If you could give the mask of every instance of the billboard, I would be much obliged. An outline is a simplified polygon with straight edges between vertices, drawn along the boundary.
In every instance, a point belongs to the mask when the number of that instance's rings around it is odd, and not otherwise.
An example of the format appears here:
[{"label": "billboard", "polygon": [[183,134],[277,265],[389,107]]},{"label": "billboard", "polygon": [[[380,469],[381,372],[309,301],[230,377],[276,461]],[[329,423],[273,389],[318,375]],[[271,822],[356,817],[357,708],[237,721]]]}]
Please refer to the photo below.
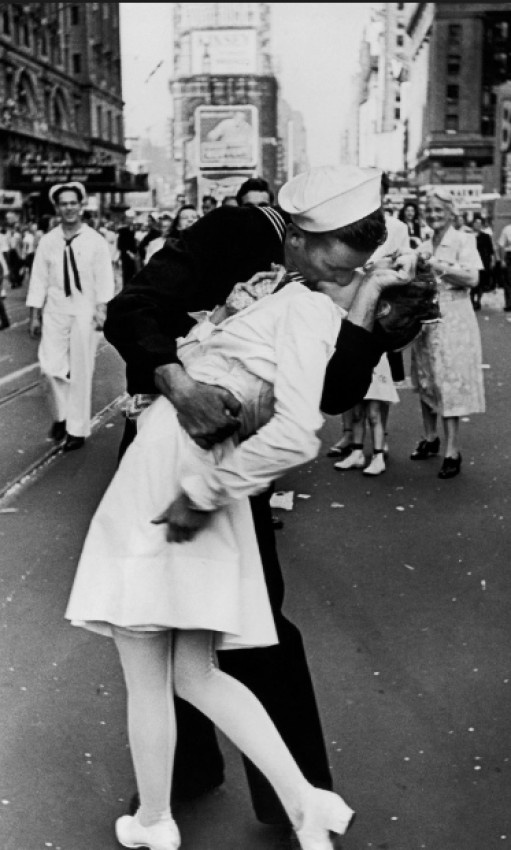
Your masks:
[{"label": "billboard", "polygon": [[242,106],[199,106],[195,112],[196,127],[195,132],[198,148],[198,169],[255,169],[258,164],[259,134],[258,129],[258,112],[255,106],[246,105]]},{"label": "billboard", "polygon": [[208,29],[191,31],[190,71],[191,75],[202,74],[257,74],[257,34],[255,29],[228,28],[230,29]]}]

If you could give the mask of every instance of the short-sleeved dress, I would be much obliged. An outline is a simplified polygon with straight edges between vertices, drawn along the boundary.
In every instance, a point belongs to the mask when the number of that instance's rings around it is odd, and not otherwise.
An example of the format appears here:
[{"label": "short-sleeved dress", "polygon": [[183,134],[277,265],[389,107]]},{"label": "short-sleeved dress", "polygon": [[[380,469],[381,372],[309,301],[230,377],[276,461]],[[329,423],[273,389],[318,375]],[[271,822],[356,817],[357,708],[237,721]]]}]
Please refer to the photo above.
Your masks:
[{"label": "short-sleeved dress", "polygon": [[[237,446],[231,439],[209,451],[200,449],[179,425],[173,405],[162,396],[140,416],[137,437],[127,451],[92,520],[81,556],[65,616],[75,624],[111,637],[113,625],[137,634],[171,628],[211,630],[216,633],[216,647],[224,649],[275,644],[277,638],[247,497],[266,488],[279,474],[316,456],[321,443],[316,435],[324,422],[319,410],[326,366],[334,350],[344,311],[323,294],[313,293],[299,283],[290,283],[276,294],[267,296],[204,334],[204,326],[199,326],[180,344],[179,357],[194,379],[228,388],[242,404],[242,438]],[[189,543],[167,543],[165,526],[150,523],[182,489],[198,507],[212,511],[207,525]]]},{"label": "short-sleeved dress", "polygon": [[[441,276],[437,281],[441,318],[440,322],[424,325],[419,337],[412,344],[411,377],[413,388],[433,411],[444,417],[457,417],[485,411],[485,399],[482,369],[482,357],[480,333],[470,297],[469,289],[455,287],[442,281]],[[434,252],[435,258],[477,270],[481,269],[482,265],[474,237],[451,227],[446,232],[441,242]],[[421,250],[433,252],[431,239],[423,243]]]}]

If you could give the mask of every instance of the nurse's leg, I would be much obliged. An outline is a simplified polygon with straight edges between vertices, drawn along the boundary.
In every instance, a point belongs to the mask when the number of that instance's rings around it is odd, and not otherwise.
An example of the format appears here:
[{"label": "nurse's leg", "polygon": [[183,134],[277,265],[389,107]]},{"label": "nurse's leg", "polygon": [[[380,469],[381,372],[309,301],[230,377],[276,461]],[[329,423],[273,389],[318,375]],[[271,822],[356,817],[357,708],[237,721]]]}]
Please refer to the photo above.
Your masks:
[{"label": "nurse's leg", "polygon": [[170,816],[170,795],[176,736],[172,676],[172,633],[168,631],[141,636],[128,636],[125,631],[115,630],[114,637],[123,669],[127,690],[128,734],[140,801],[138,819],[143,826],[150,826]]}]

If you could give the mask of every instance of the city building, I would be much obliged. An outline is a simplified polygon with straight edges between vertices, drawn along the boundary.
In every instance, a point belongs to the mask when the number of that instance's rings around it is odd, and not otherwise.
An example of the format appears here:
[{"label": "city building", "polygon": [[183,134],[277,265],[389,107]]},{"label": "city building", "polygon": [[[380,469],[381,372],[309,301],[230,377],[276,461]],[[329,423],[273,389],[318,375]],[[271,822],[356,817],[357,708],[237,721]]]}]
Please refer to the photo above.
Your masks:
[{"label": "city building", "polygon": [[[53,212],[46,193],[50,185],[68,179],[82,180],[89,189],[91,209],[122,208],[124,193],[135,188],[136,179],[125,170],[126,149],[124,143],[119,31],[119,3],[90,3],[48,2],[44,3],[4,3],[0,10],[0,197],[15,197],[17,210],[25,217],[40,218]],[[137,183],[142,186],[145,178],[142,174]]]},{"label": "city building", "polygon": [[174,74],[171,86],[174,113],[173,156],[182,166],[183,182],[188,200],[197,203],[204,194],[211,194],[219,200],[226,195],[235,194],[240,184],[249,176],[261,175],[273,186],[277,177],[278,133],[277,120],[278,86],[272,67],[270,48],[270,3],[175,3],[174,8]]},{"label": "city building", "polygon": [[279,188],[285,182],[292,177],[307,170],[309,166],[307,150],[307,134],[304,119],[302,113],[293,109],[283,98],[279,98],[278,105],[278,141],[277,170],[275,182],[275,188]]},{"label": "city building", "polygon": [[360,166],[377,166],[388,172],[402,174],[406,167],[405,155],[406,111],[408,83],[408,48],[406,30],[406,12],[404,3],[384,3],[373,9],[371,20],[366,27],[360,49],[359,70],[354,80],[356,96],[358,103],[358,121],[354,122],[343,143],[346,154],[351,158],[356,158]]},{"label": "city building", "polygon": [[406,155],[411,177],[423,191],[432,185],[441,183],[455,193],[463,211],[480,209],[483,188],[502,190],[502,186],[495,186],[494,159],[498,91],[500,86],[511,79],[511,3],[507,2],[441,3],[405,3],[410,49],[410,86],[406,141]]}]

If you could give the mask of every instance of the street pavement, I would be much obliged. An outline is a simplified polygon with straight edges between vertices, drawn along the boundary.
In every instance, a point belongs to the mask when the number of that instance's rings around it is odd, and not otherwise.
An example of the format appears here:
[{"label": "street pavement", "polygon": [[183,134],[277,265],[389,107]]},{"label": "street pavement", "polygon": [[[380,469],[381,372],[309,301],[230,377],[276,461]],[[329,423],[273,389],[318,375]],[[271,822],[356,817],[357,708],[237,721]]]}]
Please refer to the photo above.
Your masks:
[{"label": "street pavement", "polygon": [[[330,418],[324,428],[324,448],[318,460],[285,477],[277,486],[294,494],[294,510],[282,512],[285,528],[277,534],[287,585],[286,612],[302,629],[315,684],[336,788],[358,812],[354,826],[342,843],[344,850],[494,850],[511,846],[511,642],[509,546],[509,477],[510,321],[489,299],[479,317],[483,343],[488,413],[462,423],[463,474],[449,482],[437,479],[440,459],[412,463],[408,457],[421,433],[418,398],[405,387],[389,419],[390,456],[385,474],[372,480],[358,471],[337,472],[325,451],[338,435],[339,421]],[[69,626],[62,618],[79,552],[92,513],[114,471],[121,426],[120,413],[106,415],[82,451],[56,456],[0,503],[0,598],[1,602],[0,693],[3,731],[0,741],[0,846],[5,850],[108,850],[117,846],[112,827],[115,818],[125,812],[134,784],[126,737],[124,687],[112,642]],[[238,754],[222,738],[227,764],[227,782],[221,790],[176,811],[185,850],[273,850],[287,846],[279,833],[254,821]]]}]

